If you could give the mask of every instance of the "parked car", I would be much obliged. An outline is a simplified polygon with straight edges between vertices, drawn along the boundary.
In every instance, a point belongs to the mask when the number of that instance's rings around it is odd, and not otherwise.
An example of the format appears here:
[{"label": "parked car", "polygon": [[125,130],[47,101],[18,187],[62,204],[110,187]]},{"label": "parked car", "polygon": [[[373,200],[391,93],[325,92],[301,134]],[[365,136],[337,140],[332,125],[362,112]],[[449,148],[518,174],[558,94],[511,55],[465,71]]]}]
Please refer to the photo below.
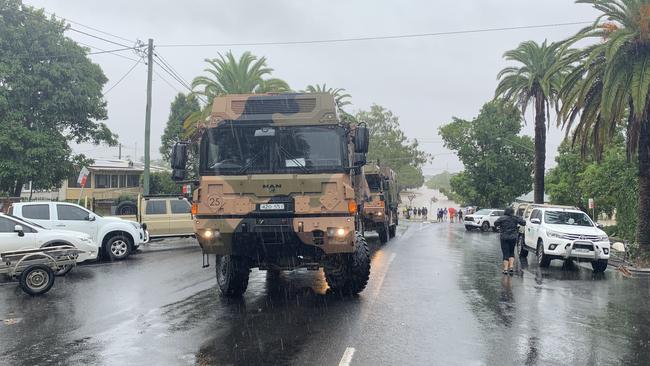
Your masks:
[{"label": "parked car", "polygon": [[124,201],[118,204],[116,208],[116,213],[121,218],[140,222],[142,226],[146,228],[151,238],[178,237],[187,237],[194,236],[194,224],[191,212],[191,204],[185,197],[179,196],[145,196],[139,198],[137,203],[132,201]]},{"label": "parked car", "polygon": [[[90,235],[80,232],[47,229],[37,224],[12,216],[0,213],[0,253],[28,249],[34,249],[65,245],[70,245],[82,251],[77,258],[77,263],[88,261],[96,260],[98,256],[98,249]],[[56,274],[60,275],[66,273],[73,267],[69,266]]]},{"label": "parked car", "polygon": [[496,230],[494,223],[499,217],[504,215],[504,210],[494,209],[481,209],[474,213],[464,216],[464,223],[465,227],[468,231],[476,229],[480,229],[483,231],[488,231],[489,229]]},{"label": "parked car", "polygon": [[110,260],[118,260],[127,258],[138,247],[149,240],[148,233],[139,223],[114,217],[103,217],[85,208],[75,204],[60,202],[26,202],[26,203],[14,203],[10,209],[11,214],[38,224],[46,228],[61,230],[79,231],[90,235],[99,251]]},{"label": "parked car", "polygon": [[610,242],[606,233],[600,229],[598,224],[594,223],[588,215],[578,209],[553,207],[535,207],[527,220],[525,231],[525,237],[523,243],[526,250],[533,250],[536,254],[540,267],[548,267],[553,259],[584,261],[591,262],[594,272],[603,272],[607,267],[610,251]]}]

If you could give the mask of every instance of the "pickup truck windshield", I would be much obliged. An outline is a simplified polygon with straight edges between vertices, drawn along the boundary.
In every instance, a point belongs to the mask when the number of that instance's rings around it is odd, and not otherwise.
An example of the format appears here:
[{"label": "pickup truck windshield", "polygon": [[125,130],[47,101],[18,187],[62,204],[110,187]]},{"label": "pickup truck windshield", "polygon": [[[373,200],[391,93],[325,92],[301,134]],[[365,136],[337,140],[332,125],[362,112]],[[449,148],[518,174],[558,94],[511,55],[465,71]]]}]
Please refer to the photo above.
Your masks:
[{"label": "pickup truck windshield", "polygon": [[590,218],[585,214],[581,212],[575,212],[553,211],[546,211],[544,214],[544,219],[545,223],[550,224],[564,225],[581,226],[594,226]]},{"label": "pickup truck windshield", "polygon": [[381,191],[381,179],[379,175],[371,174],[366,176],[366,178],[369,188],[372,192],[377,192]]},{"label": "pickup truck windshield", "polygon": [[311,173],[343,171],[347,164],[346,137],[344,128],[325,126],[271,127],[244,127],[228,125],[207,130],[202,139],[200,166],[202,175],[227,175],[273,173]]}]

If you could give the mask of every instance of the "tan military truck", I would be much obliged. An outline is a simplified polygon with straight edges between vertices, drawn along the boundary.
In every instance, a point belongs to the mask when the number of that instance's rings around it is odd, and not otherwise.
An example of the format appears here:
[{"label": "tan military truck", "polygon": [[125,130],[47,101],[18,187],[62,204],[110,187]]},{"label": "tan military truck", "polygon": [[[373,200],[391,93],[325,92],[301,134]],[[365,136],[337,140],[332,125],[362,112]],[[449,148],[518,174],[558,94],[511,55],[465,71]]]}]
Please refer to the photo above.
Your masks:
[{"label": "tan military truck", "polygon": [[397,176],[394,171],[385,166],[371,164],[364,167],[364,173],[370,192],[370,196],[363,206],[363,231],[377,231],[381,243],[386,243],[389,239],[395,236],[398,223],[398,211],[399,196],[397,182]]},{"label": "tan military truck", "polygon": [[[199,179],[195,184],[192,207],[196,236],[206,258],[208,254],[216,254],[216,277],[221,292],[228,296],[239,296],[246,290],[251,267],[273,271],[302,268],[317,270],[322,267],[330,288],[341,293],[356,294],[364,289],[369,278],[370,262],[368,245],[360,233],[361,222],[357,208],[364,198],[365,181],[361,173],[368,147],[368,129],[364,126],[351,126],[340,122],[333,97],[328,94],[259,94],[255,95],[231,95],[215,98],[209,121],[199,123],[194,139],[199,145]],[[184,180],[188,144],[181,143],[174,146],[172,153],[173,178],[179,181]]]}]

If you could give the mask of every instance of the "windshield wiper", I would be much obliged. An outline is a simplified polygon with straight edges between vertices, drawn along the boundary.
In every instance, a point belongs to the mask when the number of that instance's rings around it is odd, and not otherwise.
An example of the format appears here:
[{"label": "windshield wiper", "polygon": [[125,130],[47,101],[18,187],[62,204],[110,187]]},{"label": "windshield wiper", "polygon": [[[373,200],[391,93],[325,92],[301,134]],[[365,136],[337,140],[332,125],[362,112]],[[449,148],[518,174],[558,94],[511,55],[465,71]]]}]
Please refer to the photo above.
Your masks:
[{"label": "windshield wiper", "polygon": [[305,173],[309,175],[310,171],[305,165],[301,164],[299,160],[295,157],[290,154],[285,148],[280,145],[278,145],[280,151],[283,153],[299,167]]},{"label": "windshield wiper", "polygon": [[248,163],[243,166],[237,173],[239,175],[245,173],[248,169],[252,167],[252,166],[257,160],[260,157],[264,154],[265,150],[263,149],[262,149],[248,161]]}]

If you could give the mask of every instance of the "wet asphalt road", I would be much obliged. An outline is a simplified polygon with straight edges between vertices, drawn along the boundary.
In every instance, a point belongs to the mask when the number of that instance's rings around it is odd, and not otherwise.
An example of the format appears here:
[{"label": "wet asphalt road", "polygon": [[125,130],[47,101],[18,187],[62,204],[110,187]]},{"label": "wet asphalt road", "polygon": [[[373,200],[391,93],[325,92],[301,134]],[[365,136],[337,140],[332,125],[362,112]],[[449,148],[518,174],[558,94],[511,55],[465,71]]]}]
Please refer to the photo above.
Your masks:
[{"label": "wet asphalt road", "polygon": [[650,277],[627,279],[614,270],[595,276],[588,266],[553,263],[551,268],[541,270],[530,255],[530,264],[511,277],[499,274],[500,252],[496,233],[466,232],[461,225],[402,222],[397,237],[382,247],[373,236],[370,240],[373,250],[371,279],[367,288],[358,297],[343,298],[329,292],[322,273],[306,271],[284,272],[278,277],[267,276],[264,271],[253,270],[247,294],[240,300],[225,299],[217,293],[213,267],[202,270],[200,250],[190,242],[152,245],[127,261],[81,266],[57,282],[50,294],[32,299],[11,283],[0,284],[0,352],[0,365],[262,365],[338,365],[346,353],[352,365],[650,365]]}]

